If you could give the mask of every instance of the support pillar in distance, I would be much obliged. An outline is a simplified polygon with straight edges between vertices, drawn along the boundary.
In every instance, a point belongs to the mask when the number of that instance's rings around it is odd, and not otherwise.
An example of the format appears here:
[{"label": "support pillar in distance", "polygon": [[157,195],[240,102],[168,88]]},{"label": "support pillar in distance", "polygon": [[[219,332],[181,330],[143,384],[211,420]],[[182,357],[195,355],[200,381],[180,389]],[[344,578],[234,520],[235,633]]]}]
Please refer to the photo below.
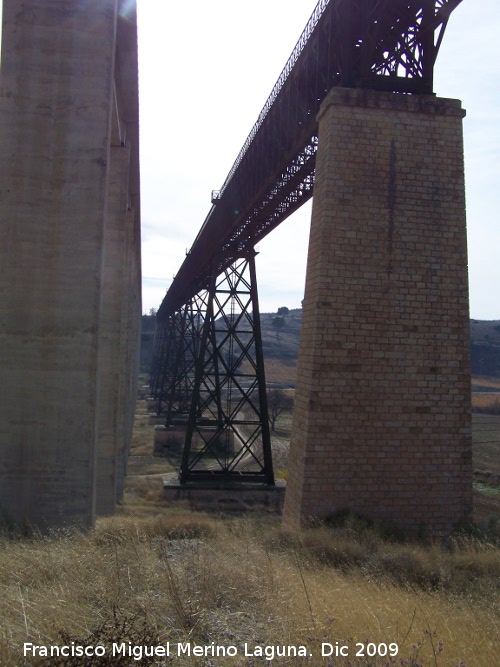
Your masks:
[{"label": "support pillar in distance", "polygon": [[269,426],[255,269],[254,251],[245,256],[236,260],[221,273],[215,271],[209,287],[198,356],[196,361],[191,406],[180,473],[181,485],[196,481],[239,482],[258,482],[274,485]]}]

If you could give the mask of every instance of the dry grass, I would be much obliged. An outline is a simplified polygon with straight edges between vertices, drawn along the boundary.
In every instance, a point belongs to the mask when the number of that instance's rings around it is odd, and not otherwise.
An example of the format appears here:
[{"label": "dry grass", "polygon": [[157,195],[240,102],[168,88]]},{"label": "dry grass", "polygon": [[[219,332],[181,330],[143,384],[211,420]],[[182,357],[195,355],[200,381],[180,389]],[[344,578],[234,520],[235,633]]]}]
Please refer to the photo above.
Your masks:
[{"label": "dry grass", "polygon": [[472,419],[473,459],[475,468],[493,473],[500,474],[500,415],[473,414]]},{"label": "dry grass", "polygon": [[[445,547],[392,541],[350,516],[338,526],[320,525],[301,532],[284,530],[278,517],[217,516],[164,507],[159,467],[170,469],[167,461],[152,459],[152,428],[148,423],[144,402],[139,402],[130,475],[126,480],[125,499],[116,516],[98,520],[95,530],[85,534],[68,532],[29,538],[0,537],[0,667],[114,667],[178,665],[182,667],[255,667],[259,665],[331,667],[419,667],[492,667],[498,663],[498,639],[500,635],[500,549],[490,540],[462,537]],[[64,643],[94,644],[126,641],[133,645],[190,642],[202,645],[238,646],[237,658],[136,659],[132,657],[92,659],[23,659],[23,641],[47,646]],[[277,658],[271,662],[242,654],[245,641],[252,649],[256,645],[304,645],[313,658]],[[397,658],[355,658],[356,642],[400,645]],[[350,658],[321,657],[322,642],[349,646]],[[289,424],[279,424],[285,447]]]},{"label": "dry grass", "polygon": [[[400,649],[396,664],[454,666],[461,660],[469,667],[492,667],[497,661],[500,624],[499,549],[471,540],[455,545],[455,552],[387,542],[369,532],[319,527],[301,533],[281,531],[278,519],[223,518],[154,508],[155,516],[136,517],[132,508],[124,509],[124,515],[100,520],[95,530],[87,534],[59,534],[49,538],[3,539],[0,550],[0,654],[6,667],[21,666],[20,653],[24,641],[49,645],[64,638],[85,644],[99,636],[101,641],[119,641],[125,633],[133,644],[147,636],[154,645],[188,640],[205,646],[213,641],[220,645],[267,644],[302,644],[315,656],[314,665],[328,664],[320,659],[320,642],[350,644],[353,657],[355,642],[399,643]],[[249,659],[218,659],[214,662],[179,658],[174,665],[250,665]],[[331,665],[386,665],[386,660],[367,661],[330,660]],[[311,665],[310,659],[276,659],[272,664]],[[139,664],[131,658],[130,662],[102,664]],[[413,656],[415,662],[400,662]],[[93,665],[90,661],[70,664]]]},{"label": "dry grass", "polygon": [[480,376],[472,376],[472,386],[473,392],[476,387],[488,387],[494,390],[500,390],[500,378],[496,377]]},{"label": "dry grass", "polygon": [[139,400],[137,403],[132,442],[131,453],[132,456],[148,455],[152,453],[153,439],[153,430],[149,420],[149,411],[145,400]]},{"label": "dry grass", "polygon": [[[174,468],[166,459],[153,456],[154,428],[149,419],[149,410],[145,400],[137,400],[136,413],[130,454],[128,462],[128,473],[125,482],[126,511],[131,511],[138,516],[151,516],[152,511],[159,510],[165,506],[162,500],[162,478],[165,473],[173,472]],[[118,514],[122,513],[124,508],[118,508]]]},{"label": "dry grass", "polygon": [[297,370],[297,361],[294,359],[290,360],[286,359],[269,358],[271,359],[266,360],[266,378],[267,382],[278,383],[287,386],[295,386]]},{"label": "dry grass", "polygon": [[472,395],[472,408],[473,412],[480,412],[490,414],[500,414],[500,398],[497,396],[485,393],[476,393]]}]

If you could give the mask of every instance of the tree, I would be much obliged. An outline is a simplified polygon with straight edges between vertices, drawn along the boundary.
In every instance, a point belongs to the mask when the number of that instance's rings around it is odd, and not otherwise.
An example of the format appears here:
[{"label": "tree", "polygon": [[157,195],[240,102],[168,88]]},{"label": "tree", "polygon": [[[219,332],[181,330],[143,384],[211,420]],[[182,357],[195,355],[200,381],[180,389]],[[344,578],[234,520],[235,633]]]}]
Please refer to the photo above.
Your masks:
[{"label": "tree", "polygon": [[280,331],[284,328],[286,321],[285,323],[285,318],[282,316],[278,316],[273,319],[272,324],[275,329],[276,329],[277,334],[277,338],[279,341],[280,337]]},{"label": "tree", "polygon": [[279,307],[277,311],[278,316],[279,315],[284,315],[282,316],[288,315],[290,311],[289,311],[288,307]]},{"label": "tree", "polygon": [[276,422],[278,418],[283,412],[292,411],[294,402],[292,397],[287,394],[283,389],[280,388],[267,390],[267,396],[269,420],[271,425],[271,429],[274,433],[276,429]]}]

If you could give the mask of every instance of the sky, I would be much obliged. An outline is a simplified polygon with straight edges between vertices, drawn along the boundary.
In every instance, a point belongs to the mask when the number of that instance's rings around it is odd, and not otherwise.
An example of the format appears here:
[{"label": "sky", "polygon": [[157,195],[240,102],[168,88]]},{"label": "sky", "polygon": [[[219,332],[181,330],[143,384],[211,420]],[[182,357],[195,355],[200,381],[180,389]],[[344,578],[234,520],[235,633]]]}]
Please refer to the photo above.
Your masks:
[{"label": "sky", "polygon": [[[168,0],[138,0],[141,148],[141,183],[143,282],[143,313],[159,306],[210,208],[210,191],[221,188],[226,176],[316,4],[316,0],[191,0],[187,2]],[[500,7],[497,0],[464,0],[452,14],[436,64],[434,90],[438,96],[460,99],[467,112],[464,123],[466,189],[469,259],[470,311],[474,319],[500,319],[500,301],[497,296],[500,279],[500,60],[496,52],[500,31]],[[261,312],[273,312],[280,306],[299,307],[303,296],[311,206],[311,200],[260,243],[257,265]]]},{"label": "sky", "polygon": [[[316,0],[188,0],[138,0],[139,55],[143,312],[158,308],[210,208],[211,191],[220,188],[316,4]],[[467,112],[464,128],[471,317],[477,319],[500,319],[500,224],[500,60],[496,49],[500,33],[500,8],[497,0],[464,0],[451,16],[435,67],[434,90],[438,96],[460,99]],[[303,296],[311,209],[311,200],[258,244],[257,277],[261,312],[275,312],[279,306],[300,307]]]}]

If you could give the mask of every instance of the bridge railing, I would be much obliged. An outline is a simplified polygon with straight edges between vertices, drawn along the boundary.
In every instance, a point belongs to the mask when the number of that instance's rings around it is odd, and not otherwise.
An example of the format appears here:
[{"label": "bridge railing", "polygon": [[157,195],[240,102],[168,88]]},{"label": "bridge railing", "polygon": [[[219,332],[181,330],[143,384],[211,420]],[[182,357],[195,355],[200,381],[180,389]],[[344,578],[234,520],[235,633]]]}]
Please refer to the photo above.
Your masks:
[{"label": "bridge railing", "polygon": [[220,190],[220,197],[237,169],[264,120],[269,110],[272,106],[308,40],[330,0],[319,0],[312,14],[274,86],[261,111],[258,118],[243,145]]}]

